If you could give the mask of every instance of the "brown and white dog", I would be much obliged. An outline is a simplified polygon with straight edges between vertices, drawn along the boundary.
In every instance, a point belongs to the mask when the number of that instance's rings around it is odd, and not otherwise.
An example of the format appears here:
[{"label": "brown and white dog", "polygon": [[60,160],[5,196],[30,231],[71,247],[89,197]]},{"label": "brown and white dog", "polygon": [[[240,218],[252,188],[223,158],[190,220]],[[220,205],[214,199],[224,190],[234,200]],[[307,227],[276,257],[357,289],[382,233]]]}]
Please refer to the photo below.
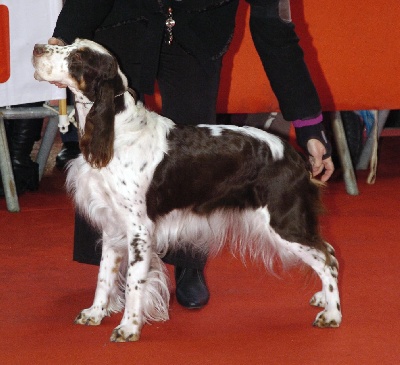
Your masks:
[{"label": "brown and white dog", "polygon": [[126,77],[122,74],[114,57],[105,48],[91,41],[79,39],[69,46],[35,45],[33,59],[36,79],[66,84],[75,95],[79,122],[81,155],[69,165],[67,186],[74,198],[77,207],[91,223],[103,232],[102,255],[94,301],[90,308],[82,310],[74,322],[85,325],[98,325],[108,314],[125,309],[120,325],[112,332],[111,341],[135,341],[139,339],[142,325],[147,321],[167,320],[169,300],[168,281],[165,268],[160,258],[166,251],[181,248],[215,254],[227,244],[233,252],[262,262],[271,271],[276,256],[285,264],[306,264],[316,272],[322,281],[322,290],[312,297],[310,304],[323,307],[313,325],[320,327],[338,327],[342,319],[338,287],[338,265],[333,248],[321,238],[318,225],[318,215],[320,204],[318,184],[312,180],[303,160],[290,146],[276,136],[254,128],[216,125],[178,126],[168,119],[148,110],[129,93]]}]

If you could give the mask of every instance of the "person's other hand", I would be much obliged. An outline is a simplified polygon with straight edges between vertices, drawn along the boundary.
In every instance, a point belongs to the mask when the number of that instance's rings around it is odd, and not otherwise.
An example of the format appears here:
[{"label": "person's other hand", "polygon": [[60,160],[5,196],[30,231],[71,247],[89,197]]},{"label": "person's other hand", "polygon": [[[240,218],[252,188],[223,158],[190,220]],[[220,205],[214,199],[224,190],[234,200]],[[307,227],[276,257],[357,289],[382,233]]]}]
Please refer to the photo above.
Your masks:
[{"label": "person's other hand", "polygon": [[326,150],[324,146],[319,140],[315,139],[310,139],[307,143],[307,147],[309,154],[309,159],[312,169],[312,173],[315,178],[317,176],[321,174],[320,181],[325,182],[330,178],[334,171],[334,165],[331,157],[327,158],[323,160],[322,158],[326,152]]}]

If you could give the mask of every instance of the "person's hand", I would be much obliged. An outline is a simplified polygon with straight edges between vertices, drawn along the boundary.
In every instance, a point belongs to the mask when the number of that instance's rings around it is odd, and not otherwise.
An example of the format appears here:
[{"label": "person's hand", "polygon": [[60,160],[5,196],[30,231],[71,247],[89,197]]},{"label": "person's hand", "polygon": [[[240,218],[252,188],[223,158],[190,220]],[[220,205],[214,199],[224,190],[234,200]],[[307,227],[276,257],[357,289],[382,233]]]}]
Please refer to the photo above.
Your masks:
[{"label": "person's hand", "polygon": [[330,178],[333,173],[334,169],[334,165],[331,157],[327,158],[323,160],[322,158],[326,152],[326,150],[324,146],[319,140],[315,139],[310,139],[307,143],[307,148],[310,155],[309,159],[312,169],[312,173],[315,178],[317,176],[321,174],[320,181],[325,182]]},{"label": "person's hand", "polygon": [[53,45],[65,46],[66,45],[65,42],[60,39],[53,37],[52,37],[48,40],[48,44]]},{"label": "person's hand", "polygon": [[[53,37],[52,37],[48,40],[48,44],[51,45],[65,46],[66,44],[60,39]],[[55,85],[60,88],[66,88],[67,86],[67,85],[57,82],[50,82],[50,83]]]}]

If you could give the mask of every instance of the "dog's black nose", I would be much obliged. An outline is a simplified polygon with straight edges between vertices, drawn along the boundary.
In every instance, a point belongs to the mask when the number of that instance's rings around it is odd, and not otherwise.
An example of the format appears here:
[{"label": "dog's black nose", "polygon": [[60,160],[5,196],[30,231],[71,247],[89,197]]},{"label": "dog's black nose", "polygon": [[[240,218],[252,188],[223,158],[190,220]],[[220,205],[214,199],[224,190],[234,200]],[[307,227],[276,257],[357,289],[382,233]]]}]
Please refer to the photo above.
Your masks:
[{"label": "dog's black nose", "polygon": [[37,57],[40,56],[42,56],[45,52],[45,45],[43,44],[35,44],[33,52],[33,55]]}]

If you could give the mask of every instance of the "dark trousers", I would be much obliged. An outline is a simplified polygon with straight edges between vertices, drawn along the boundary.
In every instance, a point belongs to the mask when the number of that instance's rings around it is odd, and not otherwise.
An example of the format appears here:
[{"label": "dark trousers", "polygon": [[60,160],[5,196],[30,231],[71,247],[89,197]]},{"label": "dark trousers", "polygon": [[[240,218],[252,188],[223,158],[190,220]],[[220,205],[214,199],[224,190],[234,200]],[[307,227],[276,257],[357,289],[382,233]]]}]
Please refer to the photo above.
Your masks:
[{"label": "dark trousers", "polygon": [[[192,125],[199,124],[214,124],[216,119],[216,107],[221,65],[221,60],[213,61],[206,70],[195,58],[184,51],[177,43],[173,42],[170,46],[163,43],[157,79],[162,99],[162,115],[171,119],[176,123]],[[74,252],[73,260],[90,264],[99,264],[101,256],[101,248],[99,244],[101,237],[101,233],[91,227],[78,212],[75,217]],[[162,259],[167,263],[179,266],[202,269],[207,261],[205,256],[180,251],[176,252],[170,252]]]},{"label": "dark trousers", "polygon": [[280,109],[284,118],[288,121],[293,121],[299,119],[309,119],[318,116],[321,112],[320,100],[304,60],[303,51],[299,45],[299,39],[295,31],[295,26],[290,20],[290,0],[272,0],[264,1],[254,0],[248,2],[259,4],[251,6],[250,27],[253,41],[266,73],[273,91],[278,100]]}]

